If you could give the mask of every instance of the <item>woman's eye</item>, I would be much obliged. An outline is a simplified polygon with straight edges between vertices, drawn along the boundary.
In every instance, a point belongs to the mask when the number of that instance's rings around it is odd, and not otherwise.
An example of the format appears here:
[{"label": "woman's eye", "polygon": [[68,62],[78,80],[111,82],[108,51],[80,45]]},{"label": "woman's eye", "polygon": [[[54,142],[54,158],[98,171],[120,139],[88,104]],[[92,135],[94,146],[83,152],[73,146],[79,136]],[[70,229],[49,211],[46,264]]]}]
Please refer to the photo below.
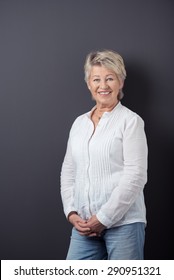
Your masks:
[{"label": "woman's eye", "polygon": [[107,81],[113,81],[113,78],[109,77],[111,78],[107,78]]},{"label": "woman's eye", "polygon": [[99,82],[99,79],[95,79],[92,81],[96,82]]}]

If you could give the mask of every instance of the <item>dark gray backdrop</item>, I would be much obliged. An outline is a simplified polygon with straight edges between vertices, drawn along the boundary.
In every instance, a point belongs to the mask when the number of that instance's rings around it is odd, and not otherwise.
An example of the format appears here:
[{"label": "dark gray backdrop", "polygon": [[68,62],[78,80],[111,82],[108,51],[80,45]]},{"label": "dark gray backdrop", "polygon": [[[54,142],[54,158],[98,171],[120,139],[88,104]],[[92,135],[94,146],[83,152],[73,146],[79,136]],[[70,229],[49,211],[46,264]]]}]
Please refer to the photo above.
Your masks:
[{"label": "dark gray backdrop", "polygon": [[173,37],[174,15],[174,2],[170,0],[87,0],[40,0],[30,1],[25,0],[17,1],[0,0],[0,201],[0,259],[64,259],[68,245],[71,226],[67,222],[64,216],[60,196],[60,186],[59,182],[60,170],[66,147],[66,143],[71,124],[78,115],[87,111],[94,105],[84,83],[83,70],[84,59],[87,53],[92,50],[107,48],[116,50],[124,57],[128,75],[124,89],[125,97],[122,103],[142,116],[145,122],[149,148],[149,179],[145,191],[148,223],[146,239],[145,254],[145,259],[174,259],[173,240],[174,232],[172,228],[173,218],[173,170],[172,165],[174,136],[173,125],[174,116],[173,109],[174,96],[173,59],[174,42]]}]

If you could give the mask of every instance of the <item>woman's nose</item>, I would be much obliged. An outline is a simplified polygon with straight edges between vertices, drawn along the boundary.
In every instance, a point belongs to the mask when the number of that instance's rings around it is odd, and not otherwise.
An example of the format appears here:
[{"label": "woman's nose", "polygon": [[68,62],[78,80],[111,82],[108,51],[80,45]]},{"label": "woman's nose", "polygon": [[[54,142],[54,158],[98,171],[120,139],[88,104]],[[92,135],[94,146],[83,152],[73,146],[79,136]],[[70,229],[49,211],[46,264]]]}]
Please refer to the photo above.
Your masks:
[{"label": "woman's nose", "polygon": [[108,87],[107,82],[104,80],[100,82],[100,88],[103,89],[107,89]]}]

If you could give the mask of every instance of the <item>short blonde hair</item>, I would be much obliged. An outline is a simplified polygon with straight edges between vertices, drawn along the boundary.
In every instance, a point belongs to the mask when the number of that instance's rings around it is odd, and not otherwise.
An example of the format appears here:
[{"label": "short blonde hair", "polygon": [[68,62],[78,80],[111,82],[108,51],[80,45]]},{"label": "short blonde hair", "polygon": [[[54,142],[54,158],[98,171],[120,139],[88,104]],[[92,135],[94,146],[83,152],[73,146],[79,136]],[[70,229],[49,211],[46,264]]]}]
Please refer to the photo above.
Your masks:
[{"label": "short blonde hair", "polygon": [[[87,56],[85,62],[84,68],[85,76],[85,80],[87,83],[90,76],[91,68],[96,65],[105,66],[105,67],[114,71],[118,78],[122,80],[124,83],[124,81],[126,77],[126,72],[124,62],[122,57],[121,56],[121,55],[114,51],[110,50],[102,50],[104,51],[100,51],[90,52]],[[121,88],[118,95],[118,99],[120,100],[123,98],[124,94]]]},{"label": "short blonde hair", "polygon": [[89,78],[92,66],[97,65],[105,66],[106,68],[110,69],[115,72],[118,77],[119,78],[123,81],[125,80],[126,76],[126,72],[124,63],[123,59],[118,53],[111,50],[102,50],[104,51],[100,51],[92,52],[87,55],[84,67],[85,77],[85,81],[87,82]]}]

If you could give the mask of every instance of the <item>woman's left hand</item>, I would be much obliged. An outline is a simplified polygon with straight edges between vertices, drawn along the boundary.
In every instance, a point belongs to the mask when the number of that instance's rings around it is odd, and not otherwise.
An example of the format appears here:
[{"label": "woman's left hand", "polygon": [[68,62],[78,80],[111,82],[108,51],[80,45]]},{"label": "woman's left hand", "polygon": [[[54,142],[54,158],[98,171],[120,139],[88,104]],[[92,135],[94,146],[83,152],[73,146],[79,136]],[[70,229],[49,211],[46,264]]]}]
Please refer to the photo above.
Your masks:
[{"label": "woman's left hand", "polygon": [[100,236],[102,232],[106,227],[101,223],[100,222],[97,218],[96,215],[93,215],[86,223],[85,225],[80,223],[80,226],[83,227],[85,226],[86,227],[90,228],[90,232],[83,234],[80,235],[93,236]]}]

